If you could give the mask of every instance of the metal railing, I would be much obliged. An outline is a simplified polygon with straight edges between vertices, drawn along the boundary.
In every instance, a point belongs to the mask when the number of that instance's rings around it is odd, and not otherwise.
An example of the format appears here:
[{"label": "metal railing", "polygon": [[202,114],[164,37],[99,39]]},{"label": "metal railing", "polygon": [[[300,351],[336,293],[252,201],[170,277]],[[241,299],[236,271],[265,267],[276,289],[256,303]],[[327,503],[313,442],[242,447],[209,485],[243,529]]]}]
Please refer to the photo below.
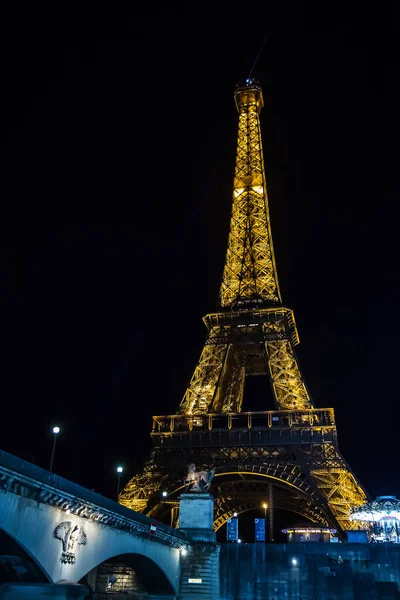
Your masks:
[{"label": "metal railing", "polygon": [[180,414],[164,416],[154,416],[152,434],[157,435],[170,435],[175,433],[179,434],[204,431],[258,430],[275,429],[288,429],[335,428],[334,409],[315,409],[300,411],[266,411],[231,413],[211,413],[200,415],[186,415]]}]

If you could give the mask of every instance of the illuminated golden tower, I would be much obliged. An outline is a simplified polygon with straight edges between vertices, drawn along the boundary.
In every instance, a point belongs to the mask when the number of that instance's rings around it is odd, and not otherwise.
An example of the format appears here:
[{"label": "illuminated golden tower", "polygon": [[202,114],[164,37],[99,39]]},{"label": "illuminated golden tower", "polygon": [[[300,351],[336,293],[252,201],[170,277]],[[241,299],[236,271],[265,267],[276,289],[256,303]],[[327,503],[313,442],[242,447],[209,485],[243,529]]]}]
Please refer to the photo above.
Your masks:
[{"label": "illuminated golden tower", "polygon": [[[315,408],[300,369],[294,349],[299,342],[293,311],[282,304],[272,242],[259,116],[263,105],[262,89],[251,79],[235,90],[235,101],[239,116],[237,148],[229,238],[220,292],[220,310],[203,317],[208,335],[198,363],[176,415],[153,417],[153,450],[143,472],[133,477],[120,495],[120,502],[133,509],[163,520],[169,518],[176,525],[178,499],[189,463],[194,463],[198,470],[217,469],[210,492],[215,496],[215,529],[221,527],[233,514],[261,507],[263,500],[270,499],[269,514],[272,519],[272,499],[275,507],[296,512],[316,523],[328,525],[342,532],[355,526],[350,519],[350,508],[364,503],[368,499],[366,493],[338,449],[334,412],[332,408]],[[245,377],[265,375],[271,384],[277,411],[242,412]],[[167,497],[161,495],[166,489]]]}]

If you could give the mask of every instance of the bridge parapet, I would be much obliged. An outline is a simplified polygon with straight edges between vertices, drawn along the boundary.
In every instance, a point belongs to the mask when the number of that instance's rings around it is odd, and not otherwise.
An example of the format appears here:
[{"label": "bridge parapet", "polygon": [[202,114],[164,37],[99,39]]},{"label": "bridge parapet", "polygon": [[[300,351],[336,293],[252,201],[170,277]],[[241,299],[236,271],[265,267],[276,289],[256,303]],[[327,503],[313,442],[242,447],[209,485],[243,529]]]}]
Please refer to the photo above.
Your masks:
[{"label": "bridge parapet", "polygon": [[185,534],[162,523],[149,518],[81,486],[3,451],[0,451],[0,490],[7,491],[62,510],[67,514],[71,514],[97,522],[139,537],[148,538],[155,542],[174,548],[182,549],[189,546]]}]

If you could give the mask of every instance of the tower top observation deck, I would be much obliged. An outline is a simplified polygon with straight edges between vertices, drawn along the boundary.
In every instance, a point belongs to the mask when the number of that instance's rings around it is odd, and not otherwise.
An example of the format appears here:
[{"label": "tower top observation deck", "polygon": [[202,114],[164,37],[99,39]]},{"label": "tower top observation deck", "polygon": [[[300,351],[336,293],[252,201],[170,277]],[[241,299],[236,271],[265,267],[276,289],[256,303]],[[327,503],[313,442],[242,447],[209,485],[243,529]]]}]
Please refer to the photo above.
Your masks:
[{"label": "tower top observation deck", "polygon": [[237,109],[239,113],[254,106],[259,114],[264,104],[262,90],[257,80],[247,78],[243,84],[238,84],[235,91],[234,96]]}]

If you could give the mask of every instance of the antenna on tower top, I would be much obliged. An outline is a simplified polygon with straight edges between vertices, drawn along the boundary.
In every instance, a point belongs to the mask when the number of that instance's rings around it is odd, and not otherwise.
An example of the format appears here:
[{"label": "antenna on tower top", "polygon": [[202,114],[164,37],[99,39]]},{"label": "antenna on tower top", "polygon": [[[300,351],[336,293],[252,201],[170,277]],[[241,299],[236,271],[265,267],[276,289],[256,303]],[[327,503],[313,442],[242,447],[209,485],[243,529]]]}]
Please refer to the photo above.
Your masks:
[{"label": "antenna on tower top", "polygon": [[252,79],[252,74],[254,70],[262,51],[271,32],[271,28],[269,28],[266,33],[264,37],[256,57],[252,67],[248,76],[245,82],[253,80]]}]

